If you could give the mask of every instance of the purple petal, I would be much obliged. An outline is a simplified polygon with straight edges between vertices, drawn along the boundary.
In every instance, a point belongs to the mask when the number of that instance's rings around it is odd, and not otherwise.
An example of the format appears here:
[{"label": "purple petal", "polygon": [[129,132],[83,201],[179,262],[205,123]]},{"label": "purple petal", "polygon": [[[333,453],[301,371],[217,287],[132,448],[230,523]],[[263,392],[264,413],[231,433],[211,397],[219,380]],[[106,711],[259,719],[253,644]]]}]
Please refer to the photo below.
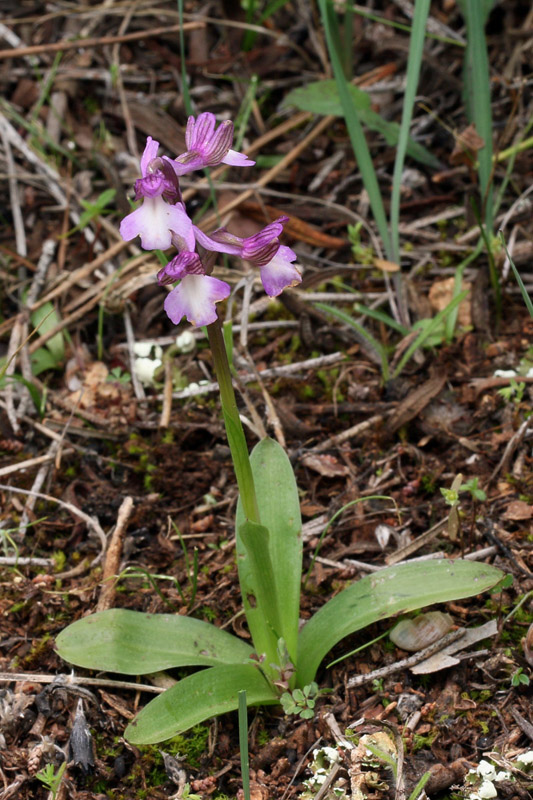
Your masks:
[{"label": "purple petal", "polygon": [[255,235],[243,239],[242,258],[251,262],[256,266],[261,267],[267,265],[275,256],[279,247],[279,237],[283,231],[283,224],[289,220],[288,216],[280,216],[278,219],[269,224]]},{"label": "purple petal", "polygon": [[170,228],[172,232],[172,242],[177,249],[192,252],[195,248],[195,242],[194,227],[192,222],[188,216],[183,204],[179,203],[169,207],[171,210]]},{"label": "purple petal", "polygon": [[159,146],[159,142],[154,140],[151,136],[148,136],[146,145],[140,163],[142,176],[145,177],[147,173],[148,164],[157,157],[157,153]]},{"label": "purple petal", "polygon": [[204,155],[195,151],[187,151],[173,161],[169,161],[177,177],[180,177],[193,171],[205,168],[208,165],[207,160]]},{"label": "purple petal", "polygon": [[[197,242],[208,251],[215,252],[225,253],[233,255],[241,255],[243,240],[229,233],[223,228],[218,230],[210,237],[203,232],[198,227],[194,226],[194,233]],[[217,238],[214,237],[218,234]]]},{"label": "purple petal", "polygon": [[229,149],[226,155],[221,159],[221,163],[234,166],[242,167],[254,165],[256,162],[248,158],[245,154]]},{"label": "purple petal", "polygon": [[165,311],[173,323],[177,325],[184,316],[195,326],[209,325],[217,319],[216,303],[228,297],[231,290],[229,285],[224,282],[206,275],[186,275],[181,281],[178,286],[171,291],[166,298],[164,304]]},{"label": "purple petal", "polygon": [[168,181],[161,171],[154,173],[148,173],[145,177],[138,179],[135,183],[135,199],[137,200],[143,197],[149,197],[153,198],[161,195],[165,192],[172,192],[174,188],[170,181]]},{"label": "purple petal", "polygon": [[221,123],[216,132],[203,146],[203,152],[209,166],[215,166],[221,163],[227,154],[232,143],[233,139],[233,123],[228,120]]},{"label": "purple petal", "polygon": [[200,114],[196,120],[192,115],[188,120],[185,135],[186,144],[188,150],[193,150],[202,151],[204,147],[212,136],[215,128],[216,120],[215,116],[209,112],[205,112]]},{"label": "purple petal", "polygon": [[205,270],[197,253],[184,251],[180,253],[165,265],[157,274],[157,278],[159,285],[168,285],[178,280],[183,278],[188,274],[205,274]]},{"label": "purple petal", "polygon": [[263,286],[267,294],[272,297],[278,296],[284,289],[290,286],[294,286],[301,282],[302,278],[296,266],[291,263],[296,260],[297,256],[291,248],[281,245],[273,259],[267,264],[259,269]]}]

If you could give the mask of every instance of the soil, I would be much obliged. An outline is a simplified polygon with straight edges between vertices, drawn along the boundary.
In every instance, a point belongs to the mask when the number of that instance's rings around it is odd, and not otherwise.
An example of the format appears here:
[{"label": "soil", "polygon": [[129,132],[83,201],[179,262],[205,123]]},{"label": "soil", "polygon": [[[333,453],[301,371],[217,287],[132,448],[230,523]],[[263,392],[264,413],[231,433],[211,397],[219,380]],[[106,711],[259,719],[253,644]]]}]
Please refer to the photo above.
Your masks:
[{"label": "soil", "polygon": [[[3,201],[0,254],[3,285],[0,354],[9,363],[0,401],[1,640],[0,645],[0,799],[37,800],[52,797],[41,770],[68,762],[56,797],[83,800],[187,797],[187,790],[203,798],[242,797],[237,714],[226,714],[160,746],[132,747],[122,736],[125,726],[154,694],[121,684],[122,677],[70,668],[54,651],[54,639],[68,624],[102,607],[105,570],[119,576],[103,604],[145,611],[187,613],[248,638],[236,573],[233,524],[237,492],[216,390],[197,392],[192,385],[214,380],[211,357],[201,329],[189,353],[174,347],[176,335],[192,329],[184,322],[176,330],[162,310],[164,291],[154,280],[160,262],[117,234],[148,134],[172,157],[183,151],[186,116],[176,3],[8,3],[2,3],[0,62]],[[390,312],[389,297],[398,297],[394,266],[384,261],[343,120],[306,114],[282,102],[291,90],[330,76],[318,9],[304,0],[287,3],[262,22],[263,32],[249,34],[241,3],[185,3],[186,73],[195,114],[209,110],[246,133],[240,148],[259,160],[255,168],[215,173],[215,210],[201,173],[187,175],[181,185],[190,212],[249,236],[281,214],[290,215],[283,241],[295,250],[304,275],[302,285],[269,302],[241,264],[221,264],[216,274],[238,288],[227,316],[233,320],[238,396],[250,448],[266,433],[284,444],[296,472],[304,524],[304,573],[313,565],[300,601],[304,619],[351,581],[402,557],[477,557],[509,575],[505,588],[444,606],[458,628],[496,622],[495,634],[460,652],[455,664],[421,676],[404,667],[353,689],[349,678],[389,666],[407,656],[385,637],[391,621],[374,625],[337,646],[319,670],[316,714],[310,721],[269,707],[248,712],[252,800],[302,797],[315,747],[335,747],[348,725],[356,736],[384,731],[404,766],[396,783],[381,761],[371,769],[343,751],[335,784],[355,799],[357,774],[375,772],[362,788],[368,798],[405,798],[428,769],[427,797],[468,798],[464,776],[490,753],[513,776],[497,785],[501,798],[531,798],[531,777],[512,768],[518,755],[533,748],[530,685],[533,656],[533,469],[531,425],[533,323],[501,246],[491,241],[492,265],[484,246],[464,270],[468,292],[450,342],[441,328],[387,381],[377,349],[359,332],[315,304],[322,301],[353,316],[390,354],[392,373],[413,340],[380,319],[362,315],[357,303]],[[451,301],[457,267],[478,244],[479,193],[474,163],[480,144],[469,132],[463,96],[462,48],[449,39],[466,35],[454,1],[431,3],[437,39],[427,39],[412,132],[439,162],[432,166],[408,159],[401,202],[402,290],[410,325],[433,317]],[[531,112],[531,4],[512,0],[496,4],[487,25],[495,153],[528,137]],[[408,37],[404,31],[355,14],[353,73],[386,119],[400,122]],[[516,266],[532,292],[531,147],[516,152],[494,229],[503,224]],[[142,340],[167,352],[153,386],[132,380],[132,344]],[[374,131],[367,136],[387,206],[395,151]],[[380,0],[368,5],[377,18],[407,24],[403,2]],[[124,535],[114,563],[103,546],[122,512]],[[459,505],[452,513],[443,494],[460,474]],[[493,182],[500,187],[510,161],[495,164]],[[347,230],[362,220],[358,241]],[[355,499],[324,532],[332,516]]]}]

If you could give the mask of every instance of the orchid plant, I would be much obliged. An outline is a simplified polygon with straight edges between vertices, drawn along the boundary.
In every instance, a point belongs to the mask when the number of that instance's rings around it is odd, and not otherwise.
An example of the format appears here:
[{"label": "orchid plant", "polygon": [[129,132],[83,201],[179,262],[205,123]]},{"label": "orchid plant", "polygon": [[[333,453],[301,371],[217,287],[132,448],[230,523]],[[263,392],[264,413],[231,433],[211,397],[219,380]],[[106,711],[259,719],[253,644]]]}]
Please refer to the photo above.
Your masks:
[{"label": "orchid plant", "polygon": [[244,168],[255,163],[232,149],[233,125],[227,120],[217,127],[213,113],[203,113],[189,119],[186,130],[187,151],[174,159],[158,156],[159,144],[149,136],[141,161],[141,178],[135,182],[135,197],[143,203],[121,222],[121,235],[128,241],[139,235],[144,249],[176,249],[176,253],[156,276],[162,287],[177,283],[166,296],[163,307],[174,325],[185,317],[193,326],[206,325],[220,392],[222,410],[239,490],[236,520],[236,545],[238,574],[251,643],[194,617],[166,614],[150,614],[117,608],[87,616],[71,624],[57,637],[57,650],[65,660],[82,667],[132,675],[148,674],[177,667],[206,667],[181,679],[146,705],[126,730],[126,737],[133,745],[160,742],[208,718],[237,709],[239,692],[245,689],[248,705],[277,704],[292,691],[296,700],[312,686],[322,659],[344,637],[384,618],[435,603],[474,595],[496,586],[503,574],[492,566],[469,561],[443,560],[413,563],[386,568],[351,584],[331,599],[299,629],[299,611],[302,571],[302,540],[298,490],[288,457],[276,441],[267,438],[257,444],[250,457],[239,416],[217,307],[231,292],[230,286],[212,275],[217,252],[236,256],[259,268],[260,278],[267,294],[274,297],[301,280],[293,250],[279,242],[287,217],[281,216],[253,236],[241,238],[221,227],[209,236],[192,223],[181,197],[179,178],[192,171],[222,164]]}]

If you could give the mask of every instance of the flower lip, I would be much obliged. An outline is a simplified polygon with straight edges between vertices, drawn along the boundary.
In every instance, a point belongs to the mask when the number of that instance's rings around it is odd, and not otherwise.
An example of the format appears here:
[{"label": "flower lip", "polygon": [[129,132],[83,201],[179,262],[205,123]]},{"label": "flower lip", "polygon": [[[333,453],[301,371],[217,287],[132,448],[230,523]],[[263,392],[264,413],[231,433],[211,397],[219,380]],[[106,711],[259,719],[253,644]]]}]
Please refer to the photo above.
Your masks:
[{"label": "flower lip", "polygon": [[167,314],[174,324],[178,324],[184,316],[195,326],[209,325],[217,319],[216,303],[227,298],[231,291],[230,286],[226,283],[210,276],[203,274],[186,274],[179,283],[166,297],[164,307]]},{"label": "flower lip", "polygon": [[302,278],[297,268],[293,263],[297,257],[292,249],[284,245],[280,245],[274,257],[266,264],[260,267],[261,280],[266,293],[271,297],[278,296],[286,288],[295,286],[301,282]]}]

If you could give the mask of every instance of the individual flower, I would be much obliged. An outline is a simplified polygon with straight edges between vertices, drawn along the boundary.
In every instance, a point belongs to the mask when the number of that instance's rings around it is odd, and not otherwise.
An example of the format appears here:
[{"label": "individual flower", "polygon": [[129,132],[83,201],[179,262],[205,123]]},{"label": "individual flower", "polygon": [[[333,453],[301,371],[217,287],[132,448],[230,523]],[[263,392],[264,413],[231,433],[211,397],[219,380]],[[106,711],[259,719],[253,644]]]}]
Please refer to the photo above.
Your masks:
[{"label": "individual flower", "polygon": [[230,293],[230,287],[227,283],[207,275],[198,255],[189,251],[182,251],[169,262],[164,268],[160,270],[157,277],[160,285],[168,285],[179,279],[179,283],[167,296],[164,303],[165,311],[172,322],[177,325],[183,317],[196,326],[208,325],[217,320],[216,303],[228,297]]},{"label": "individual flower", "polygon": [[172,231],[181,231],[192,225],[181,202],[177,202],[179,198],[179,187],[176,174],[170,169],[166,161],[157,158],[158,142],[149,137],[141,161],[141,178],[136,181],[135,187],[136,199],[143,199],[142,205],[124,218],[120,226],[120,234],[124,240],[129,241],[140,235],[141,245],[146,250],[170,248]]},{"label": "individual flower", "polygon": [[222,163],[238,167],[250,166],[256,163],[243,154],[230,149],[233,142],[234,127],[230,120],[222,122],[215,131],[216,118],[211,112],[203,112],[196,119],[192,116],[188,118],[185,134],[187,151],[179,156],[174,160],[166,159],[174,170],[177,176],[182,176],[192,171],[208,167],[216,166]]},{"label": "individual flower", "polygon": [[283,226],[290,218],[282,216],[251,237],[242,238],[232,234],[224,228],[219,229],[209,236],[205,234],[194,225],[194,231],[196,239],[205,249],[239,256],[245,260],[249,261],[260,269],[260,274],[264,289],[269,296],[274,297],[279,295],[285,288],[296,285],[301,282],[301,276],[297,268],[293,263],[296,259],[296,255],[292,249],[279,243],[279,237],[283,231]]}]

